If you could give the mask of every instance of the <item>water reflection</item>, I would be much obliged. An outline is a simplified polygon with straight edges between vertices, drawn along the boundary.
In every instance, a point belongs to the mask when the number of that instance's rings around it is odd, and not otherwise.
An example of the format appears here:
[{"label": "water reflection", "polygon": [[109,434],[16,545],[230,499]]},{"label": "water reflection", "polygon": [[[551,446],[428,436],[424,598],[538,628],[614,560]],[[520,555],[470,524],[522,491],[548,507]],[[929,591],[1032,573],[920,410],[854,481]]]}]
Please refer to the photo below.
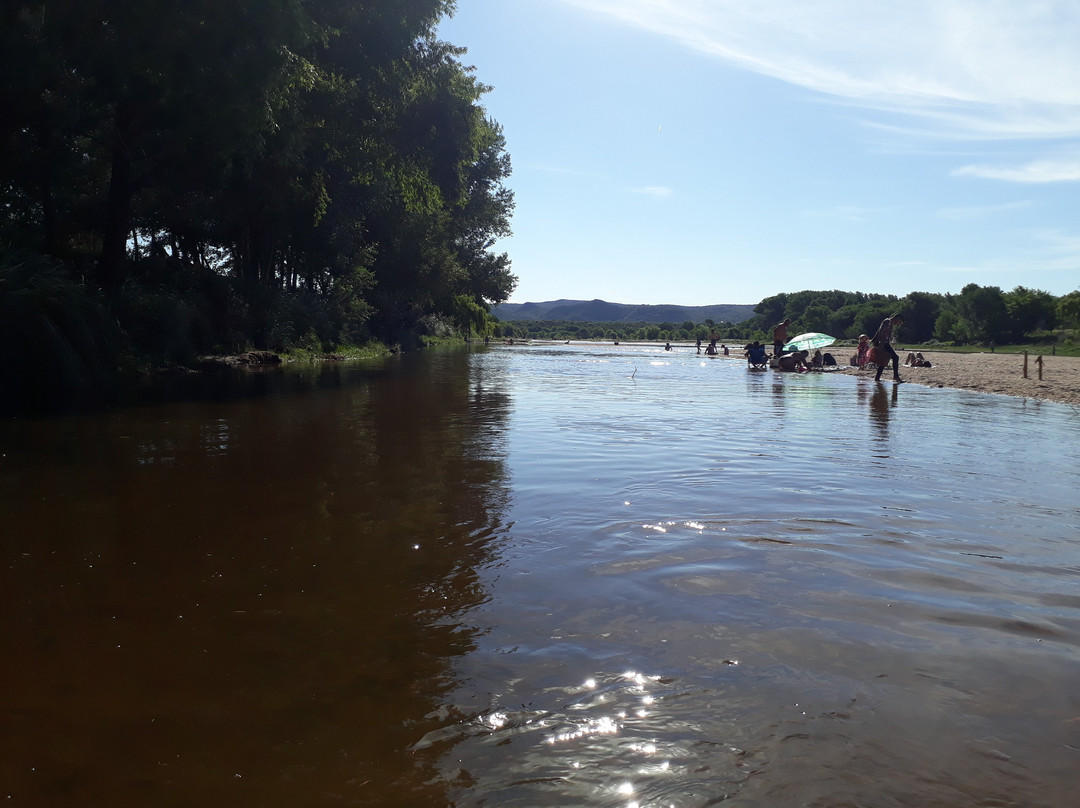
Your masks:
[{"label": "water reflection", "polygon": [[[485,755],[513,755],[520,763],[506,770],[496,784],[488,780],[482,792],[460,787],[452,794],[454,805],[669,805],[695,786],[715,793],[725,779],[734,785],[749,777],[751,762],[745,751],[725,742],[702,742],[702,723],[684,715],[677,705],[681,699],[693,696],[682,681],[635,671],[599,672],[583,681],[549,687],[531,704],[485,713],[449,731],[432,732],[418,743],[419,748],[454,745],[467,738],[472,741],[460,763],[485,769]],[[701,749],[710,745],[710,765],[703,767]]]},{"label": "water reflection", "polygon": [[0,463],[1,585],[9,601],[0,621],[0,676],[4,682],[0,776],[18,804],[284,804],[601,806],[803,805],[1072,806],[1080,740],[1080,600],[1075,593],[1080,455],[1074,414],[1065,407],[907,385],[902,391],[835,374],[748,374],[743,362],[609,346],[532,346],[419,356],[370,367],[339,367],[306,385],[266,374],[261,395],[152,406],[116,415],[4,426]]},{"label": "water reflection", "polygon": [[878,432],[878,437],[882,440],[887,440],[891,410],[896,408],[898,400],[898,385],[892,384],[887,386],[880,383],[875,383],[869,402],[871,420]]},{"label": "water reflection", "polygon": [[1023,403],[909,386],[902,390],[822,373],[749,379],[744,366],[667,359],[664,367],[642,362],[631,387],[613,357],[585,348],[515,352],[510,443],[515,495],[508,514],[515,524],[491,599],[476,616],[492,626],[460,664],[463,684],[448,694],[454,719],[422,737],[421,748],[442,750],[440,770],[456,805],[702,806],[728,801],[742,805],[977,806],[991,804],[1071,805],[1071,774],[1080,746],[1080,706],[1069,680],[1080,672],[1080,619],[1067,591],[1080,504],[1075,495],[1077,449],[1056,447],[1071,433],[1064,407],[1022,419]]},{"label": "water reflection", "polygon": [[435,720],[454,675],[449,660],[473,649],[477,630],[464,616],[490,596],[479,571],[495,562],[507,499],[505,424],[510,403],[500,383],[460,352],[376,367],[336,366],[302,380],[286,372],[260,375],[259,394],[231,399],[218,384],[208,398],[79,419],[5,424],[0,472],[0,520],[4,526],[1,584],[7,605],[0,617],[0,680],[4,681],[1,780],[12,804],[338,804],[439,805],[443,788],[418,771],[431,762],[405,751]]}]

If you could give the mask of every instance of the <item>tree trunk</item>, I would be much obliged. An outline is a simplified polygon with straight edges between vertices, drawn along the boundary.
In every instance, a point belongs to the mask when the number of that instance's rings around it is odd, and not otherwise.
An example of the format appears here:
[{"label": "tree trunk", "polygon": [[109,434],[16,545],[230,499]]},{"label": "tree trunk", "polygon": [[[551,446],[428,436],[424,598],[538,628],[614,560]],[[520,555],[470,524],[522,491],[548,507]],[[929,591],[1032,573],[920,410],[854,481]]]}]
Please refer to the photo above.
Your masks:
[{"label": "tree trunk", "polygon": [[131,164],[129,155],[123,145],[117,144],[112,150],[111,176],[106,205],[102,250],[98,267],[99,280],[107,290],[116,289],[125,279],[127,267],[127,235],[130,230],[131,186]]}]

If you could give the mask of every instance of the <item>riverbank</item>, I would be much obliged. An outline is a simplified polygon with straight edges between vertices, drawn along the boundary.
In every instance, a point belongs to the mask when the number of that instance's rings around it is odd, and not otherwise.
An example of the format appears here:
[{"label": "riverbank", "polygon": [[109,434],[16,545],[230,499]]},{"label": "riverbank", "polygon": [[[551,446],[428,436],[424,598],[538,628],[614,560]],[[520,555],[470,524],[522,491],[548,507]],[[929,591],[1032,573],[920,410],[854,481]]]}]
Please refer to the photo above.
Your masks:
[{"label": "riverbank", "polygon": [[[1044,355],[1041,381],[1035,353],[1028,354],[1028,377],[1024,379],[1023,370],[1024,359],[1023,354],[923,352],[924,357],[931,363],[931,367],[900,367],[900,375],[906,382],[930,386],[964,389],[982,392],[1033,398],[1080,406],[1080,357]],[[846,368],[841,371],[853,375],[870,375],[874,372]],[[883,380],[891,378],[891,369],[883,373]],[[908,351],[898,350],[902,360]]]}]

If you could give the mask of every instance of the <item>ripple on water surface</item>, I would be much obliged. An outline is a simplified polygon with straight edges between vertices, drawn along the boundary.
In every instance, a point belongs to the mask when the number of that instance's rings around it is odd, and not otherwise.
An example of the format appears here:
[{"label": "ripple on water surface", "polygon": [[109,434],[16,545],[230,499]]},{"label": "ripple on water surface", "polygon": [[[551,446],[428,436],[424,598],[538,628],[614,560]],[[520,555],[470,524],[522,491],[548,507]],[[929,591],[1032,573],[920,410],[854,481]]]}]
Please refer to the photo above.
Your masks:
[{"label": "ripple on water surface", "polygon": [[447,726],[446,776],[461,778],[460,805],[752,805],[979,806],[991,804],[1070,806],[1072,773],[1080,760],[1080,610],[1075,599],[1078,449],[1070,413],[1063,407],[1028,408],[1010,399],[907,385],[900,388],[849,377],[748,374],[741,362],[672,355],[657,360],[586,348],[522,353],[511,385],[518,408],[509,432],[514,480],[512,540],[503,557],[491,607],[475,617],[490,622],[488,641],[464,665],[459,711],[474,718]]}]

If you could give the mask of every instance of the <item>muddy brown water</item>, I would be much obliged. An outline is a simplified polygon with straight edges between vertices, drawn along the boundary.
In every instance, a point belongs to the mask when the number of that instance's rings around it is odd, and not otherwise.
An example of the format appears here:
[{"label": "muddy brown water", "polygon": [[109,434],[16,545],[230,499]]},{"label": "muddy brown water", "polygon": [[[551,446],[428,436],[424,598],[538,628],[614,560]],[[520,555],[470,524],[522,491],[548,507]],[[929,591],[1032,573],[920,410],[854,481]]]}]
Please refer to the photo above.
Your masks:
[{"label": "muddy brown water", "polygon": [[750,373],[742,362],[647,346],[558,345],[446,351],[375,362],[246,374],[112,413],[0,424],[0,799],[14,806],[355,805],[418,806],[1073,806],[1080,774],[1080,417],[1069,406],[827,374]]}]

